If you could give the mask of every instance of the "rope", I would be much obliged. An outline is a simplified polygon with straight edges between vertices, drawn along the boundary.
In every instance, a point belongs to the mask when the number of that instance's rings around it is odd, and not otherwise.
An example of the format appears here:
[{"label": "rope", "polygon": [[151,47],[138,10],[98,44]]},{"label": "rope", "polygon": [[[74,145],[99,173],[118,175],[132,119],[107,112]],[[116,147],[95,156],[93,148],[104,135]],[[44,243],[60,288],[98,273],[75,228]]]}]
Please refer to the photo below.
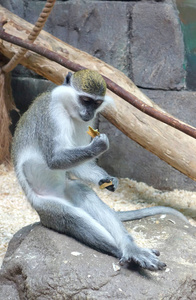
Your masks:
[{"label": "rope", "polygon": [[[40,32],[44,26],[47,20],[47,19],[51,12],[56,0],[47,0],[47,1],[37,21],[29,35],[27,39],[30,43],[33,43],[38,36]],[[12,71],[17,65],[28,50],[23,48],[20,48],[19,50],[12,58],[7,64],[2,67],[2,71],[7,73],[8,72]]]}]

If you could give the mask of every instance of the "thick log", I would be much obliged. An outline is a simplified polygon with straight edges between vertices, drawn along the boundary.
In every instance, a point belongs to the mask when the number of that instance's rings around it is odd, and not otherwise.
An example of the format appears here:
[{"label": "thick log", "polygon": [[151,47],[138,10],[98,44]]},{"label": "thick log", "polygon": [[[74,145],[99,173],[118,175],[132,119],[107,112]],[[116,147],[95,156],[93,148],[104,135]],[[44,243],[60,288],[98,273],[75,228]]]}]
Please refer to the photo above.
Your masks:
[{"label": "thick log", "polygon": [[[15,108],[13,99],[12,95],[11,84],[11,74],[9,73],[3,73],[1,74],[0,75],[0,163],[4,162],[5,163],[9,163],[10,159],[10,145],[12,138],[9,128],[10,124],[11,125],[10,121],[9,112],[10,110]],[[5,57],[0,53],[0,67],[6,63],[8,62],[7,58]]]},{"label": "thick log", "polygon": [[[116,104],[116,108],[105,112],[104,114],[107,119],[128,136],[139,144],[165,161],[172,166],[196,181],[196,159],[195,154],[196,140],[179,131],[148,116],[138,110],[109,91],[109,93],[114,99]],[[88,68],[96,70],[105,76],[109,78],[147,104],[157,109],[162,110],[137,88],[131,80],[118,70],[98,59],[65,43],[46,32],[42,31],[36,41],[36,43],[60,54],[68,59]],[[57,84],[62,83],[68,70],[56,63],[29,51],[22,60],[21,64],[34,71]],[[5,31],[22,39],[26,39],[32,27],[32,25],[0,6],[0,13],[1,19],[8,21],[4,26]],[[18,47],[0,39],[0,50],[6,57],[10,58],[18,51]]]}]

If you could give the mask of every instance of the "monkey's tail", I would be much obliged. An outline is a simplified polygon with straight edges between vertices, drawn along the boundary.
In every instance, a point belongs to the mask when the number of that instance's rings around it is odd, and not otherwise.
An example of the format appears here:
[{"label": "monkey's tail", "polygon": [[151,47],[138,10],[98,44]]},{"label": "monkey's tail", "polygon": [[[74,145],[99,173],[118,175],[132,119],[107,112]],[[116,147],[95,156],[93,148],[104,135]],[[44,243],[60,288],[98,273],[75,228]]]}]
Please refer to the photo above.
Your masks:
[{"label": "monkey's tail", "polygon": [[170,214],[178,217],[182,220],[187,223],[189,223],[188,219],[181,213],[173,208],[161,206],[155,206],[157,207],[152,207],[141,209],[136,210],[132,211],[120,211],[116,212],[117,215],[120,220],[124,222],[134,220],[141,219],[149,216],[153,216],[159,214]]}]

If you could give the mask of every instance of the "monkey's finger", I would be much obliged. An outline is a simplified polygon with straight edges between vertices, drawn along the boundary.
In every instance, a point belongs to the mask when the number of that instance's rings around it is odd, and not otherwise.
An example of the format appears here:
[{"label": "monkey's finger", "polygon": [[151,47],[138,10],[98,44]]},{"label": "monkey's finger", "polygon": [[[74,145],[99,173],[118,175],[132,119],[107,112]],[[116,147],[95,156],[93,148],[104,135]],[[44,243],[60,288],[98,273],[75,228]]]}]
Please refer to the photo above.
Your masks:
[{"label": "monkey's finger", "polygon": [[103,179],[102,178],[99,182],[99,185],[102,185],[104,183],[108,183],[112,182],[111,179],[107,178]]},{"label": "monkey's finger", "polygon": [[107,187],[113,186],[113,182],[110,180],[106,179],[104,180],[100,180],[99,185],[100,185],[100,189],[109,188]]},{"label": "monkey's finger", "polygon": [[115,190],[115,188],[113,184],[105,188],[112,192],[116,191]]}]

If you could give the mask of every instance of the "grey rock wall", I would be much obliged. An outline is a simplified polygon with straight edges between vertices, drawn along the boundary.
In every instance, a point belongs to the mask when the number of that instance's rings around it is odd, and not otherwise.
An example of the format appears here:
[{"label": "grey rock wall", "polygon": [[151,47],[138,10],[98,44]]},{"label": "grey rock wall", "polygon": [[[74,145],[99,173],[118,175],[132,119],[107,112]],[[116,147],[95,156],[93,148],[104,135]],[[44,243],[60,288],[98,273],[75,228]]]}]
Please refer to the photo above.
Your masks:
[{"label": "grey rock wall", "polygon": [[[158,1],[149,0],[135,1],[92,1],[57,1],[44,29],[66,42],[103,60],[124,72],[128,76],[153,100],[170,113],[195,126],[195,92],[186,91],[186,77],[184,55],[184,43],[177,11],[174,0]],[[172,188],[195,190],[195,183],[152,154],[148,152],[126,137],[105,120],[100,123],[100,129],[109,135],[111,144],[110,151],[98,160],[101,165],[114,175],[124,177],[129,177],[136,180],[145,182],[158,188],[174,189]],[[23,112],[35,96],[52,85],[34,73],[29,71],[22,67],[17,67],[13,72],[13,79],[12,83],[14,97],[18,107]],[[15,0],[0,0],[0,4],[6,7],[30,22],[35,22],[45,2],[41,1],[25,0],[21,1]],[[112,127],[113,136],[108,130]]]},{"label": "grey rock wall", "polygon": [[183,68],[184,58],[184,48],[182,35],[176,11],[171,4],[151,4],[147,3],[139,3],[134,6],[132,16],[132,40],[131,50],[133,74],[133,80],[136,85],[144,88],[169,90],[176,89],[182,89],[184,85],[185,72]]}]

